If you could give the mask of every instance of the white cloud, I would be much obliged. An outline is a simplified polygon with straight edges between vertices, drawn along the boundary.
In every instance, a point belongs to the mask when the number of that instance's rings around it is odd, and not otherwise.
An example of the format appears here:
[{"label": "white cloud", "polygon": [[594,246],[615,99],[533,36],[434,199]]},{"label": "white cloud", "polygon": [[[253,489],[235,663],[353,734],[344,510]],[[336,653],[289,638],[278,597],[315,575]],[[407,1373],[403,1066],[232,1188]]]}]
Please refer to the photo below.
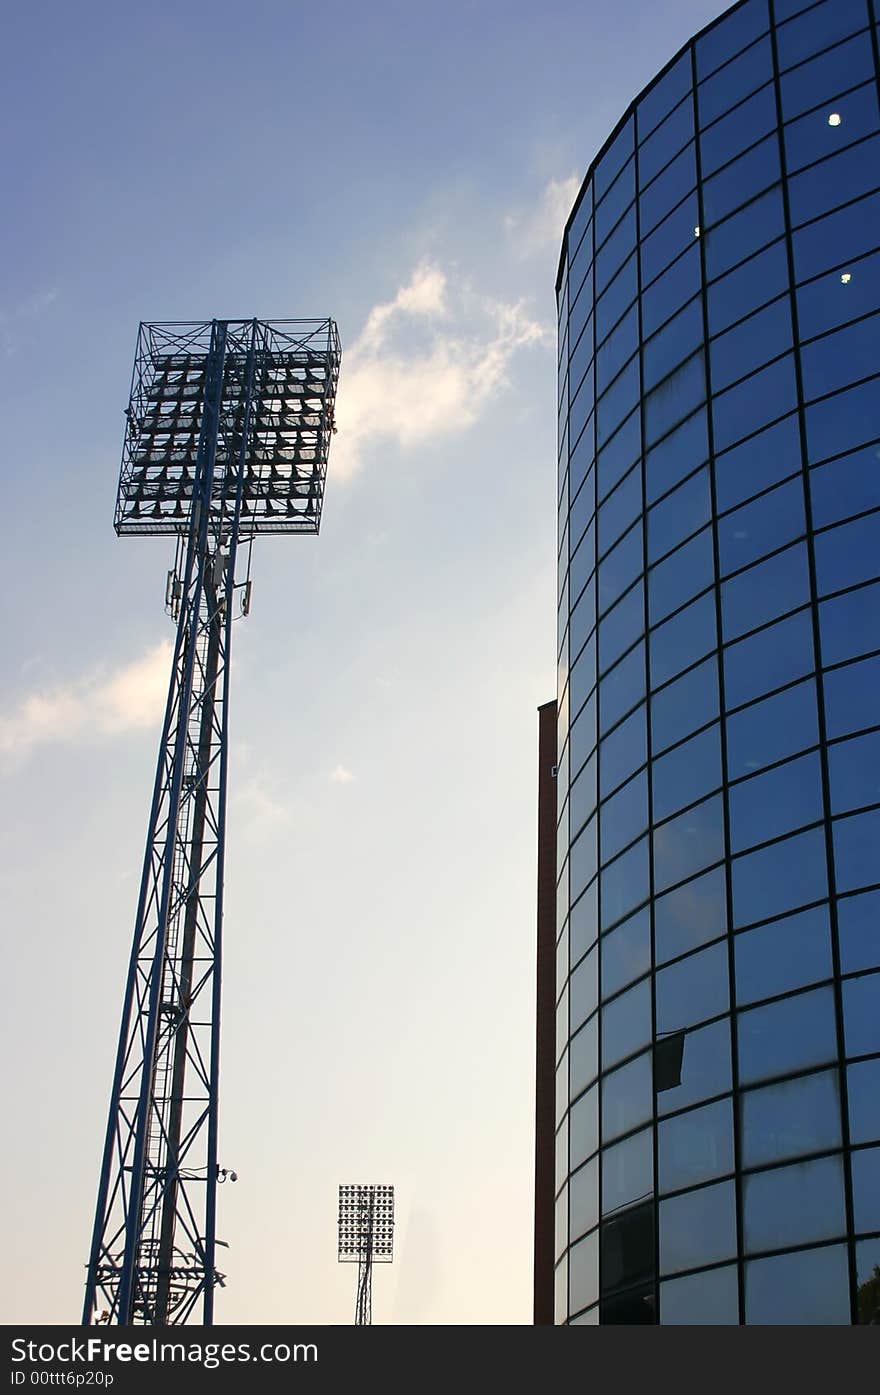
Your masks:
[{"label": "white cloud", "polygon": [[544,250],[552,246],[557,252],[561,246],[563,230],[582,182],[575,173],[561,179],[552,179],[547,183],[537,204],[528,214],[507,216],[506,223],[507,231],[515,241],[520,252],[525,255]]},{"label": "white cloud", "polygon": [[245,840],[250,843],[263,841],[270,836],[288,827],[291,821],[291,810],[275,796],[272,782],[259,774],[248,778],[240,788],[236,789],[234,781],[232,800],[243,822]]},{"label": "white cloud", "polygon": [[343,784],[351,783],[355,778],[354,773],[339,763],[331,773],[329,778],[332,783]]},{"label": "white cloud", "polygon": [[332,449],[333,477],[348,477],[364,464],[365,454],[387,445],[409,451],[430,440],[463,432],[477,420],[491,398],[506,387],[509,362],[522,347],[550,341],[552,329],[530,318],[521,302],[503,303],[476,297],[462,279],[453,279],[437,265],[424,261],[393,299],[372,308],[362,332],[344,354],[337,414],[338,434]]},{"label": "white cloud", "polygon": [[36,746],[58,741],[69,742],[97,736],[106,737],[153,725],[164,710],[170,674],[172,647],[170,640],[163,640],[142,656],[112,671],[99,670],[67,684],[35,691],[21,699],[11,712],[0,712],[0,754],[23,755]]}]

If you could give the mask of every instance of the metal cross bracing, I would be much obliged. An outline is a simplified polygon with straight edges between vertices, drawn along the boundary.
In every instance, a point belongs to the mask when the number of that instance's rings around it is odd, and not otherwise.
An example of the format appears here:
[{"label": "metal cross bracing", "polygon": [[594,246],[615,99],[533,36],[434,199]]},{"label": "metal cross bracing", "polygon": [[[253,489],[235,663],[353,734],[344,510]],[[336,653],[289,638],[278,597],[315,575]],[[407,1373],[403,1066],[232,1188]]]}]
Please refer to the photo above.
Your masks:
[{"label": "metal cross bracing", "polygon": [[83,1322],[170,1324],[213,1320],[214,1287],[225,1279],[216,1267],[216,1188],[227,1175],[217,1159],[220,1000],[231,624],[250,604],[250,544],[257,531],[318,532],[340,357],[338,334],[332,321],[259,322],[255,320],[140,326],[116,514],[117,532],[177,533],[177,556],[166,586],[166,605],[177,627],[111,1097],[83,1310]]}]

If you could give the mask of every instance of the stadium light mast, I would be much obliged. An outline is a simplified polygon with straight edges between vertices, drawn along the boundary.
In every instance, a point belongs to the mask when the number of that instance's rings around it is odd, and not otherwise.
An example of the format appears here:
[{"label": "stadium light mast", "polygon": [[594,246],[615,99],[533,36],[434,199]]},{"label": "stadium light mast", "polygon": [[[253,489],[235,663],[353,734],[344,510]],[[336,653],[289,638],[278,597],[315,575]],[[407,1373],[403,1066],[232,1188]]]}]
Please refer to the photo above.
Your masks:
[{"label": "stadium light mast", "polygon": [[166,608],[177,628],[117,1051],[83,1308],[83,1323],[175,1325],[192,1320],[212,1324],[214,1287],[224,1281],[215,1264],[216,1185],[236,1176],[217,1163],[222,922],[228,744],[229,663],[232,622],[251,609],[250,553],[257,533],[318,533],[340,360],[339,336],[333,320],[252,321],[140,324],[115,515],[116,533],[175,536],[177,553],[166,583]]},{"label": "stadium light mast", "polygon": [[389,1263],[393,1262],[394,1187],[382,1185],[356,1185],[339,1186],[338,1217],[338,1262],[358,1263],[358,1276],[355,1318],[355,1325],[372,1325],[372,1267],[374,1263]]}]

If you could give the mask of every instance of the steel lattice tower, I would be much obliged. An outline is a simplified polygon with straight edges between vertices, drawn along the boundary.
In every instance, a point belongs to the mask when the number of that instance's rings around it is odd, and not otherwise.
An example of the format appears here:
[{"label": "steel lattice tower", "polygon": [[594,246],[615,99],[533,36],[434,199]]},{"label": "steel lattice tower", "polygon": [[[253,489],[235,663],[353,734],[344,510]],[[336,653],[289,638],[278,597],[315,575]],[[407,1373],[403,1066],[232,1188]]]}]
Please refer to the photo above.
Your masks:
[{"label": "steel lattice tower", "polygon": [[355,1318],[355,1325],[372,1325],[372,1269],[374,1262],[391,1263],[393,1259],[394,1186],[356,1184],[339,1187],[338,1214],[338,1262],[358,1263],[358,1276]]},{"label": "steel lattice tower", "polygon": [[168,534],[178,538],[174,569],[167,575],[166,606],[177,626],[118,1046],[86,1284],[83,1323],[166,1324],[213,1320],[213,1288],[224,1279],[215,1266],[216,1187],[228,1175],[217,1163],[220,998],[231,622],[250,609],[250,545],[258,532],[318,532],[340,359],[338,331],[332,320],[214,322],[140,325],[115,517],[117,534]]}]

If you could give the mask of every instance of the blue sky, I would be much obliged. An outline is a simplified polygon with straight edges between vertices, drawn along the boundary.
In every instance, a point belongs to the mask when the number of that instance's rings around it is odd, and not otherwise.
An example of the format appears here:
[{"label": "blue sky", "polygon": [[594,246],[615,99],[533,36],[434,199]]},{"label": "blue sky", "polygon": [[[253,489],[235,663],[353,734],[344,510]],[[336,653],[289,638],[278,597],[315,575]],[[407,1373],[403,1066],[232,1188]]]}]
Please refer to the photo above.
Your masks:
[{"label": "blue sky", "polygon": [[170,628],[162,608],[167,542],[114,537],[111,519],[136,330],[139,319],[334,316],[344,343],[339,410],[320,539],[261,539],[254,551],[254,609],[235,636],[220,1154],[241,1180],[222,1192],[219,1233],[230,1245],[219,1322],[349,1322],[355,1276],[335,1261],[335,1196],[339,1181],[395,1182],[400,1210],[395,1264],[375,1277],[375,1319],[402,1322],[530,1321],[536,706],[553,694],[555,516],[554,281],[562,224],[586,166],[631,98],[676,48],[724,7],[706,0],[391,3],[195,0],[146,6],[38,0],[8,16],[0,72],[3,187],[0,404],[5,425],[4,658],[0,680],[1,889],[7,940],[3,1027],[10,1134],[0,1169],[9,1215],[0,1284],[6,1322],[77,1320],[166,676]]}]

